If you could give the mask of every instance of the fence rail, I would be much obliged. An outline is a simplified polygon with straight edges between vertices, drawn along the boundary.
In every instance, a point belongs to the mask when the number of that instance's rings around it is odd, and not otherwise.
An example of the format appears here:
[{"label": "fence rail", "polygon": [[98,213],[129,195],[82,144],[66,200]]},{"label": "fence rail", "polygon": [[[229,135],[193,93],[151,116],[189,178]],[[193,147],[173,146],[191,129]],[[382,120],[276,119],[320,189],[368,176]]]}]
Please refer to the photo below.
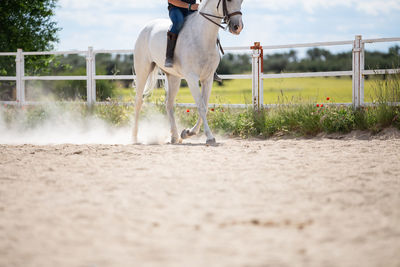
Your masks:
[{"label": "fence rail", "polygon": [[[252,74],[220,75],[222,79],[252,79],[252,103],[255,108],[270,107],[275,105],[263,105],[263,85],[264,79],[311,77],[352,76],[352,103],[342,103],[345,105],[351,105],[358,107],[371,104],[364,102],[364,75],[387,74],[393,74],[400,73],[400,69],[388,69],[364,70],[365,64],[365,44],[388,42],[399,42],[400,38],[362,39],[361,35],[357,35],[354,40],[343,41],[323,42],[262,46],[257,41],[253,46],[229,47],[225,47],[224,50],[229,51],[246,51],[252,53]],[[0,103],[21,105],[38,104],[39,102],[26,101],[25,96],[25,81],[42,80],[86,80],[87,84],[87,99],[86,103],[89,105],[105,103],[96,101],[96,80],[132,80],[136,79],[136,75],[96,75],[96,67],[95,60],[97,54],[107,54],[116,53],[125,54],[134,53],[134,49],[118,50],[94,50],[90,46],[87,51],[57,51],[35,52],[24,52],[20,49],[15,52],[0,53],[0,56],[14,56],[16,59],[16,76],[0,76],[0,81],[16,81],[16,101],[0,101]],[[328,46],[338,46],[340,45],[352,45],[352,70],[346,71],[293,73],[263,74],[263,53],[265,50]],[[86,56],[86,76],[25,76],[25,67],[24,56],[52,55],[67,55],[70,54],[81,54]],[[244,107],[244,104],[225,105],[227,106],[236,107]],[[191,107],[195,104],[177,104],[181,106]],[[159,76],[160,79],[165,79],[165,76]]]}]

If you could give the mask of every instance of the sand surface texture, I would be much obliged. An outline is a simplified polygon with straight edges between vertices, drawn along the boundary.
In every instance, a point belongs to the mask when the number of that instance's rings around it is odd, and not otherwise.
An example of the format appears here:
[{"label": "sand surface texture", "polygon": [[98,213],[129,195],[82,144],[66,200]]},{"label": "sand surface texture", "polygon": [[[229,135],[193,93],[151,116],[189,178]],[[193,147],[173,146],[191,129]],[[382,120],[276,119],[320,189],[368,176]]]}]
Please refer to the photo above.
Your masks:
[{"label": "sand surface texture", "polygon": [[323,139],[301,140],[219,140],[218,147],[205,147],[203,138],[181,145],[0,145],[0,266],[80,267],[111,266],[228,266],[264,267],[269,266],[375,266],[400,267],[400,139],[340,140]]}]

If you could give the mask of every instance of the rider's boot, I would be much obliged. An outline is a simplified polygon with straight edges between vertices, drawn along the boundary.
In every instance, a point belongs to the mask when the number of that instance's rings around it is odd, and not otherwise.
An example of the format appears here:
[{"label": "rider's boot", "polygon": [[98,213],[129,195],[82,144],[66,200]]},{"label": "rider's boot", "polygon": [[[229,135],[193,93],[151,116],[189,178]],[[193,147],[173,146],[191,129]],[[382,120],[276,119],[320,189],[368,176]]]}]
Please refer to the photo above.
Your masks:
[{"label": "rider's boot", "polygon": [[167,34],[167,47],[166,54],[165,67],[169,68],[173,67],[173,62],[174,52],[178,35],[174,33],[169,31]]}]

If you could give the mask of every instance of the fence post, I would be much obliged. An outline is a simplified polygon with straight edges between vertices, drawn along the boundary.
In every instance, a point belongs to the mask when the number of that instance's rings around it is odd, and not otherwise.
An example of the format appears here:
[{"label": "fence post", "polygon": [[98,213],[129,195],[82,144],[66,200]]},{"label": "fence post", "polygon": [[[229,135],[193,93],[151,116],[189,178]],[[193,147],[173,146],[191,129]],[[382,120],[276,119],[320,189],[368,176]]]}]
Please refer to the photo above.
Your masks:
[{"label": "fence post", "polygon": [[360,82],[360,105],[363,106],[364,106],[364,83],[365,79],[363,72],[365,68],[365,45],[361,40],[361,35],[360,37],[361,48],[360,55]]},{"label": "fence post", "polygon": [[353,46],[352,55],[353,56],[352,63],[353,68],[352,85],[352,99],[353,107],[358,108],[364,104],[364,78],[363,74],[364,66],[364,45],[362,42],[362,35],[356,35]]},{"label": "fence post", "polygon": [[96,55],[93,51],[93,47],[92,49],[92,77],[91,75],[92,85],[91,89],[92,99],[93,103],[96,103],[97,98],[96,97],[96,82],[95,78],[96,72],[96,60],[95,62]]},{"label": "fence post", "polygon": [[25,101],[25,82],[23,78],[24,76],[24,57],[22,49],[17,49],[16,64],[16,99],[18,103],[18,105],[24,105]]},{"label": "fence post", "polygon": [[95,89],[96,84],[94,78],[95,66],[93,50],[93,46],[88,48],[88,53],[86,59],[86,63],[87,83],[87,104],[90,106],[94,104],[96,100],[96,96]]},{"label": "fence post", "polygon": [[259,42],[255,42],[253,46],[249,48],[253,50],[252,59],[252,100],[254,109],[261,109],[263,106],[263,77],[262,79],[263,71],[263,49]]}]

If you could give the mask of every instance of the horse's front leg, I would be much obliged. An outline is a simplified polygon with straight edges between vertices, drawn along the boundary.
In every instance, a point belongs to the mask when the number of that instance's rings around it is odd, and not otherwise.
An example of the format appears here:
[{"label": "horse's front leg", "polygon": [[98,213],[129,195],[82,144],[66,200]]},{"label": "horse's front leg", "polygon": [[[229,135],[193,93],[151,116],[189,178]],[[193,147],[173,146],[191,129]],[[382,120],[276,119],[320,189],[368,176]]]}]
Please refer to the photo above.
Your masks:
[{"label": "horse's front leg", "polygon": [[171,129],[171,143],[173,144],[182,142],[178,134],[178,132],[174,115],[174,108],[175,100],[177,93],[178,93],[181,80],[180,78],[167,74],[168,84],[167,96],[166,103],[166,110],[169,118]]},{"label": "horse's front leg", "polygon": [[195,101],[199,114],[199,120],[197,124],[191,129],[198,130],[195,126],[200,127],[200,118],[204,124],[204,130],[207,137],[206,143],[212,145],[216,143],[214,136],[212,134],[207,121],[208,101],[211,90],[212,84],[212,79],[207,79],[207,85],[203,82],[203,94],[200,93],[200,89],[198,84],[199,78],[195,75],[190,75],[186,78],[192,95]]},{"label": "horse's front leg", "polygon": [[[209,76],[209,78],[203,81],[201,81],[202,89],[202,98],[204,102],[207,109],[206,114],[208,110],[208,105],[212,87],[213,82],[213,78]],[[199,133],[202,122],[202,121],[201,117],[199,117],[196,124],[195,124],[193,128],[190,129],[186,129],[182,131],[181,136],[182,140],[198,134]]]}]

